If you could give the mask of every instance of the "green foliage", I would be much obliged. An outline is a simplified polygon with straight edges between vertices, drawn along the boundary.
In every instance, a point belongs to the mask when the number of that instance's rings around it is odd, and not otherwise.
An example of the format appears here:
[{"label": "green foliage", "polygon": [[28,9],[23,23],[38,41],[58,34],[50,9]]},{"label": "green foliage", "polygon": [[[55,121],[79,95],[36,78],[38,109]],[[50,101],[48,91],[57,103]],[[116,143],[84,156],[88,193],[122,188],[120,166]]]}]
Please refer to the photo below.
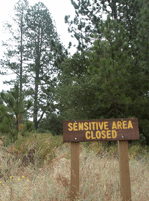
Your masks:
[{"label": "green foliage", "polygon": [[[149,144],[148,133],[148,115],[149,109],[148,100],[149,81],[147,65],[148,67],[148,38],[147,34],[148,20],[148,2],[144,0],[140,1],[109,1],[103,0],[100,5],[95,1],[71,1],[75,9],[76,15],[73,21],[67,15],[66,22],[69,26],[69,30],[78,41],[78,50],[81,54],[76,54],[64,63],[63,71],[59,79],[60,83],[58,87],[58,105],[60,110],[67,119],[100,118],[134,117],[138,117],[140,132],[146,140],[146,144]],[[107,15],[107,19],[102,20],[100,17],[100,13],[102,6]],[[84,71],[77,71],[79,65],[81,70],[84,69]],[[80,58],[82,57],[86,58],[81,62]],[[142,142],[144,140],[141,135]]]},{"label": "green foliage", "polygon": [[47,110],[52,110],[53,104],[53,96],[55,85],[56,85],[54,76],[53,74],[55,73],[60,64],[63,60],[65,56],[65,52],[64,48],[61,44],[55,27],[48,9],[43,3],[39,2],[29,8],[26,15],[27,31],[25,34],[27,38],[28,60],[31,63],[28,67],[28,77],[31,77],[29,82],[30,86],[29,92],[32,98],[34,103],[33,108],[33,112],[34,126],[37,131],[39,124]]},{"label": "green foliage", "polygon": [[23,136],[29,136],[27,135],[31,132],[34,132],[35,131],[34,127],[34,123],[30,121],[27,121],[22,124],[21,125],[22,127],[19,131],[22,137]]},{"label": "green foliage", "polygon": [[[13,131],[15,128],[11,121],[9,115],[15,116],[17,130],[20,121],[19,118],[25,119],[27,111],[30,109],[33,117],[34,128],[40,132],[50,131],[53,134],[62,134],[62,120],[83,119],[116,118],[119,117],[138,117],[142,143],[149,145],[149,132],[148,128],[149,122],[149,92],[149,72],[148,68],[149,62],[148,51],[149,41],[148,37],[149,15],[149,4],[147,0],[111,1],[107,0],[95,1],[70,0],[74,7],[76,15],[73,20],[67,15],[64,22],[68,23],[69,31],[78,41],[78,51],[71,57],[67,57],[67,52],[60,42],[56,29],[49,12],[45,5],[41,2],[37,3],[33,6],[28,6],[27,0],[19,0],[16,6],[16,17],[17,25],[19,28],[20,36],[14,35],[17,42],[17,49],[10,48],[7,53],[7,59],[1,62],[2,67],[10,68],[16,74],[18,83],[9,93],[2,93],[1,95],[7,106],[1,106],[0,111],[0,129],[6,132],[10,131],[9,127],[5,128],[6,123],[11,126]],[[33,129],[31,121],[24,125],[22,132],[23,136],[27,132]],[[23,98],[27,99],[32,98],[33,107],[31,107],[31,101],[25,102]],[[102,20],[102,11],[106,12],[106,18]],[[14,59],[19,53],[20,57],[15,63]],[[25,94],[23,91],[22,84],[24,84]],[[13,28],[9,25],[10,30]],[[70,42],[69,48],[72,46]]]},{"label": "green foliage", "polygon": [[[129,47],[124,49],[123,44],[127,42],[127,35],[124,31],[120,25],[118,29],[118,25],[116,20],[112,20],[108,15],[106,22],[101,22],[100,27],[102,34],[103,40],[96,38],[95,39],[94,45],[88,53],[90,63],[88,67],[89,71],[91,74],[91,82],[99,84],[99,90],[95,93],[98,99],[98,103],[104,110],[109,112],[104,114],[106,118],[115,117],[122,117],[126,116],[131,115],[126,108],[128,108],[131,103],[132,105],[131,97],[128,91],[131,87],[129,84],[130,73],[129,75],[130,68],[130,64],[133,60],[129,52]],[[121,108],[125,108],[124,110]]]},{"label": "green foliage", "polygon": [[26,131],[30,132],[33,131],[34,127],[34,126],[33,122],[29,121],[27,121],[25,125],[26,129]]},{"label": "green foliage", "polygon": [[1,66],[6,74],[11,72],[15,74],[16,78],[10,81],[6,81],[4,82],[11,85],[16,83],[17,81],[19,84],[20,95],[23,91],[23,88],[27,80],[26,71],[26,65],[24,61],[26,60],[25,56],[27,51],[26,46],[25,32],[26,30],[25,16],[28,8],[28,1],[26,0],[18,0],[14,7],[14,14],[15,15],[11,16],[12,22],[6,22],[4,26],[5,32],[10,34],[9,37],[11,37],[7,40],[3,41],[4,50],[4,56],[0,63]]},{"label": "green foliage", "polygon": [[[53,113],[53,97],[54,89],[56,85],[55,78],[55,74],[59,68],[60,63],[63,61],[67,53],[65,49],[61,43],[53,21],[50,13],[46,6],[41,2],[39,2],[32,6],[29,5],[27,0],[19,0],[16,4],[14,8],[14,21],[15,25],[13,26],[9,23],[6,24],[7,29],[12,36],[11,41],[12,45],[11,45],[5,41],[3,46],[10,47],[6,49],[5,56],[3,60],[1,60],[1,66],[5,69],[11,69],[16,75],[16,80],[12,80],[11,84],[14,83],[18,85],[18,94],[12,94],[13,98],[9,96],[9,105],[13,110],[16,116],[19,114],[19,117],[16,117],[17,121],[19,121],[19,124],[22,123],[24,116],[22,115],[23,105],[22,101],[25,95],[25,99],[32,99],[32,110],[30,110],[31,115],[34,120],[34,126],[36,130],[39,123],[42,119],[47,110],[51,110]],[[26,106],[26,110],[31,109],[31,103],[29,100]],[[13,97],[18,95],[19,99],[16,101]],[[15,103],[19,104],[14,107]],[[14,41],[14,47],[12,41]],[[14,29],[17,28],[17,31]]]},{"label": "green foliage", "polygon": [[[3,133],[8,132],[6,133],[10,132],[10,138],[15,141],[17,138],[17,134],[18,134],[21,115],[25,115],[32,105],[31,101],[30,100],[26,101],[22,99],[22,96],[20,99],[20,93],[18,85],[15,85],[15,87],[11,89],[12,90],[6,92],[2,91],[1,94],[2,99],[6,106],[2,105],[0,109],[1,113],[1,127],[0,125],[1,130]],[[6,125],[7,123],[7,127]]]},{"label": "green foliage", "polygon": [[5,133],[9,133],[11,131],[12,121],[12,117],[8,112],[6,106],[2,105],[0,105],[0,132]]},{"label": "green foliage", "polygon": [[[52,134],[48,133],[35,133],[31,132],[24,136],[20,139],[16,140],[14,149],[14,153],[20,157],[21,159],[23,155],[28,153],[30,149],[35,151],[35,155],[39,163],[39,161],[43,163],[46,159],[46,161],[51,161],[54,157],[56,148],[61,146],[63,144],[62,140],[62,136],[52,136]],[[11,148],[11,145],[10,146]]]},{"label": "green foliage", "polygon": [[85,54],[83,54],[75,53],[72,58],[70,58],[66,59],[64,63],[63,61],[62,68],[63,70],[61,74],[58,78],[58,85],[57,90],[55,94],[55,99],[57,103],[56,107],[57,107],[61,115],[63,116],[65,120],[72,119],[78,119],[93,118],[93,114],[92,110],[94,110],[95,112],[94,104],[96,101],[95,97],[95,93],[98,87],[98,86],[93,83],[90,82],[91,77],[90,76],[87,69],[88,63],[88,59]]},{"label": "green foliage", "polygon": [[48,114],[45,119],[44,117],[43,119],[40,123],[38,131],[39,133],[43,133],[48,131],[49,132],[53,134],[51,135],[61,135],[63,131],[62,129],[63,123],[62,123],[64,119],[63,118],[62,116],[54,114]]}]

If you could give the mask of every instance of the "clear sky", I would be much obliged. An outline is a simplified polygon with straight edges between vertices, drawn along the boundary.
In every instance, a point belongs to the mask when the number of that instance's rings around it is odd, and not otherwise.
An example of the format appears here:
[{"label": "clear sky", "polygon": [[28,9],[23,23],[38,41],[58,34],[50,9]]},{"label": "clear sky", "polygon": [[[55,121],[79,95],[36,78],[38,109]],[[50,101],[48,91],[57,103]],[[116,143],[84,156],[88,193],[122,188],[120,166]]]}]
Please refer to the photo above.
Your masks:
[{"label": "clear sky", "polygon": [[[68,25],[64,23],[64,19],[65,15],[70,15],[72,18],[75,14],[74,9],[72,5],[70,0],[39,0],[44,3],[47,8],[48,8],[51,15],[56,24],[57,31],[60,37],[62,43],[67,47],[70,41],[75,43],[74,39],[71,38],[71,34],[69,33],[68,32]],[[1,45],[2,43],[1,41],[7,39],[8,36],[4,33],[3,28],[3,22],[5,21],[9,21],[11,18],[11,14],[13,13],[13,9],[14,5],[19,1],[17,0],[4,0],[1,4],[0,9],[0,58],[1,58],[3,51],[3,49]],[[3,80],[10,79],[10,76],[4,76],[0,75],[0,92],[3,88],[4,90],[8,89],[7,87],[2,84]],[[30,5],[35,5],[33,4],[40,2],[37,0],[28,0]],[[75,49],[73,49],[72,52],[73,54],[75,51]]]}]

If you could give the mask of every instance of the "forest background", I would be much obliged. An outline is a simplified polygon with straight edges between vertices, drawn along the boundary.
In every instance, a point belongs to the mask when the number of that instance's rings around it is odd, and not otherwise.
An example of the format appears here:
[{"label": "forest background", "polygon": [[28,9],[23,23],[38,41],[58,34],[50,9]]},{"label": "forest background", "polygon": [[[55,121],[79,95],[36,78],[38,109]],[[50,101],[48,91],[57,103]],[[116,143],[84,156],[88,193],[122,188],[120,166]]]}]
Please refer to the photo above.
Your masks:
[{"label": "forest background", "polygon": [[[16,79],[10,80],[11,89],[7,91],[2,90],[0,100],[0,133],[8,133],[13,142],[18,138],[18,133],[25,134],[32,131],[41,132],[49,131],[53,134],[59,135],[62,134],[62,121],[66,120],[124,118],[135,117],[139,119],[140,142],[149,146],[149,50],[149,40],[148,36],[149,28],[149,2],[146,0],[103,0],[99,1],[95,0],[70,0],[75,9],[75,17],[65,16],[65,21],[68,25],[68,32],[78,41],[77,50],[72,56],[70,53],[72,45],[71,40],[67,49],[64,47],[60,39],[50,13],[46,6],[40,2],[31,7],[27,0],[19,0],[14,9],[15,15],[14,20],[15,26],[8,23],[4,25],[10,33],[11,41],[4,41],[3,44],[6,49],[4,57],[0,59],[1,76],[6,74],[10,69],[16,75]],[[103,19],[103,13],[108,17]]]}]

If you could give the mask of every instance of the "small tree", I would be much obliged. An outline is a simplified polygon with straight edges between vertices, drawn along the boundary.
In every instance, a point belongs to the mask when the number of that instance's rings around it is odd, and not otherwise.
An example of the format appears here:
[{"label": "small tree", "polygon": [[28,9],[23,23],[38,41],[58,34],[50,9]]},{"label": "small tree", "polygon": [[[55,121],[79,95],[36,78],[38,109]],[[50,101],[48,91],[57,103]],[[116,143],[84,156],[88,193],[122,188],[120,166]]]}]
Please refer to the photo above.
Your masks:
[{"label": "small tree", "polygon": [[27,101],[23,100],[23,98],[20,99],[20,93],[18,85],[15,85],[14,88],[7,92],[1,92],[1,96],[9,114],[10,115],[15,118],[15,130],[16,128],[18,134],[19,130],[19,126],[22,121],[20,121],[20,116],[21,116],[27,112],[30,108],[32,106],[32,102],[29,100]]},{"label": "small tree", "polygon": [[12,133],[12,126],[13,122],[14,118],[13,120],[13,115],[9,114],[7,110],[7,107],[5,105],[1,104],[0,107],[0,132],[3,133]]}]

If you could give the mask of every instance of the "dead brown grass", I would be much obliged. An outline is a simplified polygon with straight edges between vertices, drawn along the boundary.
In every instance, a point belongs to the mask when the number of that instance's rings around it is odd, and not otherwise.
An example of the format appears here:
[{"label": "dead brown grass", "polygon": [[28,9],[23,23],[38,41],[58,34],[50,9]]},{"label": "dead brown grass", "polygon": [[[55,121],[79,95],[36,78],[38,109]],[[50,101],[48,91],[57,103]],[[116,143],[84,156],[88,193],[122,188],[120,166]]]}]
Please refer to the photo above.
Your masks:
[{"label": "dead brown grass", "polygon": [[[21,159],[14,159],[14,156],[9,153],[2,147],[0,149],[0,162],[1,166],[0,169],[0,200],[7,201],[28,201],[32,200],[41,201],[69,201],[70,199],[69,195],[70,177],[70,145],[71,144],[67,143],[62,146],[56,148],[55,153],[55,157],[51,161],[45,160],[43,164],[39,166],[36,165],[36,158],[34,164],[30,163],[27,166],[21,165],[22,163]],[[119,165],[117,157],[111,155],[110,151],[102,149],[99,145],[96,147],[92,145],[88,147],[81,145],[80,158],[80,193],[78,201],[121,201],[119,179]],[[149,185],[149,161],[138,161],[130,155],[130,159],[129,163],[130,165],[131,185],[132,197],[132,201],[145,201],[149,200],[149,195],[148,191]]]}]

